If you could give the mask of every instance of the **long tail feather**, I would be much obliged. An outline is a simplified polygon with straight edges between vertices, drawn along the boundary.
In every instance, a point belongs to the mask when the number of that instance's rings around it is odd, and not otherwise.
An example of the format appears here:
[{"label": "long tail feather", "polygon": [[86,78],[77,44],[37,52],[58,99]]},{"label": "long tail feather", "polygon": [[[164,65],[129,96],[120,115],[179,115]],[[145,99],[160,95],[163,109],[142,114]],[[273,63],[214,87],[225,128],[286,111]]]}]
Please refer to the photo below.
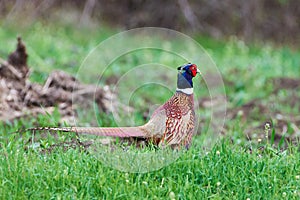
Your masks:
[{"label": "long tail feather", "polygon": [[64,127],[60,128],[52,127],[38,127],[34,128],[25,129],[28,131],[53,131],[72,132],[81,134],[85,134],[101,136],[119,137],[123,138],[132,137],[138,137],[142,138],[147,137],[145,133],[141,128],[137,127],[128,127],[110,128],[90,127]]}]

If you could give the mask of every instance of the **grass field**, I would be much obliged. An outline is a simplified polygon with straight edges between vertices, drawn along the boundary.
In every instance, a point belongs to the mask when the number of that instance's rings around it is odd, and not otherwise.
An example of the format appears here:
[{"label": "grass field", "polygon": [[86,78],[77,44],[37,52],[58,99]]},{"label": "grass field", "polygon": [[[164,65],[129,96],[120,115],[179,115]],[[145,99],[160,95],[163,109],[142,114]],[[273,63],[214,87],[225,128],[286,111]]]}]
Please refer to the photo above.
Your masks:
[{"label": "grass field", "polygon": [[[0,199],[168,199],[300,199],[300,171],[299,132],[300,93],[299,88],[291,87],[282,80],[300,83],[300,50],[287,47],[280,47],[267,43],[248,45],[234,37],[219,41],[206,37],[196,35],[192,37],[204,47],[218,67],[223,76],[228,104],[224,135],[209,149],[204,150],[201,144],[205,138],[199,134],[194,137],[193,146],[172,163],[156,171],[145,173],[129,173],[119,171],[107,166],[92,154],[84,151],[80,148],[66,148],[62,146],[52,149],[50,153],[42,151],[57,142],[51,137],[41,139],[39,148],[27,143],[33,135],[27,132],[21,136],[11,133],[22,127],[45,126],[56,126],[60,118],[59,114],[22,119],[11,122],[0,122]],[[29,57],[29,64],[32,68],[31,81],[43,83],[51,70],[59,69],[75,74],[86,56],[97,44],[117,32],[107,29],[80,29],[67,25],[48,25],[37,23],[30,27],[22,29],[6,25],[0,28],[0,57],[5,58],[15,47],[15,37],[21,35],[26,44]],[[161,104],[170,97],[171,93],[164,89],[149,86],[137,91],[131,103],[135,110],[135,122],[141,124],[145,122],[143,114],[151,104]],[[140,63],[136,59],[126,57],[115,65],[114,71],[108,72],[107,78],[113,75],[119,77],[125,68]],[[200,105],[196,112],[200,115],[200,126],[198,133],[206,131],[210,115],[206,107]],[[99,114],[100,124],[114,127],[115,123],[111,115]],[[156,52],[150,55],[158,61],[173,63]],[[209,97],[207,91],[198,87],[199,100]],[[75,136],[59,134],[61,140],[71,140]],[[271,120],[273,124],[270,130],[263,127],[264,123]],[[201,86],[206,84],[201,80]]]}]

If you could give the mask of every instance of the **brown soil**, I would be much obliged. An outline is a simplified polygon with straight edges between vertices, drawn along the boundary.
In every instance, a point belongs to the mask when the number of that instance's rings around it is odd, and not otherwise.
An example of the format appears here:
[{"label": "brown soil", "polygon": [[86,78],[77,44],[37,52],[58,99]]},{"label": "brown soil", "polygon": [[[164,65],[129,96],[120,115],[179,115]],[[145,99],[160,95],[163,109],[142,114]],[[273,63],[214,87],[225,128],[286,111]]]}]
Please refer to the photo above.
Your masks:
[{"label": "brown soil", "polygon": [[276,78],[272,79],[273,84],[275,89],[274,92],[277,92],[282,89],[288,89],[293,90],[300,89],[300,79],[290,78],[286,77],[282,77],[280,78]]},{"label": "brown soil", "polygon": [[110,91],[109,87],[103,87],[103,88],[93,85],[88,85],[80,83],[76,78],[62,71],[55,71],[51,73],[43,85],[31,82],[28,78],[30,73],[30,69],[27,63],[28,56],[26,52],[26,48],[20,37],[19,39],[18,37],[16,50],[8,56],[7,61],[0,58],[0,121],[11,121],[15,119],[28,116],[33,117],[39,114],[52,113],[55,107],[59,107],[58,108],[63,120],[71,123],[75,120],[71,120],[77,115],[75,111],[77,107],[83,108],[88,106],[92,106],[95,101],[99,108],[102,112],[110,112],[111,102],[120,109],[124,109],[123,106],[116,102],[116,96]]}]

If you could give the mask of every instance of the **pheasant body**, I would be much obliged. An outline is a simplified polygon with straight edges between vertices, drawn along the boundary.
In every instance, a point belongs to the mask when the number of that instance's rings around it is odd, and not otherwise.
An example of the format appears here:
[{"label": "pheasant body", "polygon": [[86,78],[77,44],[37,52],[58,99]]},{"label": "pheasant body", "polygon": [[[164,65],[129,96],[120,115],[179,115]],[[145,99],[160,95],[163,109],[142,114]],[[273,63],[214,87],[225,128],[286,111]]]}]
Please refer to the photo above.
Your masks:
[{"label": "pheasant body", "polygon": [[104,128],[100,127],[80,127],[58,128],[33,128],[29,130],[47,130],[54,131],[73,132],[83,134],[89,134],[101,136],[119,137],[126,138],[143,138],[156,144],[162,146],[170,145],[172,147],[178,147],[182,146],[189,148],[194,130],[195,124],[194,98],[193,95],[193,85],[192,78],[196,76],[196,73],[200,73],[195,64],[190,64],[190,63],[178,68],[179,72],[177,82],[177,88],[176,92],[167,102],[156,109],[147,123],[141,126],[133,127]]},{"label": "pheasant body", "polygon": [[165,145],[165,144],[173,146],[182,145],[188,147],[190,143],[194,128],[194,123],[195,115],[194,110],[193,95],[188,95],[181,92],[176,92],[166,103],[158,108],[153,114],[148,123],[147,123],[139,128],[145,132],[146,132],[146,136],[152,137],[154,141],[160,145]]}]

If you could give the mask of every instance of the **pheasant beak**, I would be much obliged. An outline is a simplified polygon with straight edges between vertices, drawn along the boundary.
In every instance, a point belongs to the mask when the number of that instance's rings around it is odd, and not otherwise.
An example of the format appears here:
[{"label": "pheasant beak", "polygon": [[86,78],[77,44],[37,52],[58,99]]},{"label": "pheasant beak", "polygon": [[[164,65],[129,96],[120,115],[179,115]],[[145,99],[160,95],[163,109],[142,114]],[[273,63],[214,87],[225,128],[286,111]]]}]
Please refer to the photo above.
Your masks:
[{"label": "pheasant beak", "polygon": [[197,74],[198,72],[201,76],[202,74],[198,68],[197,69]]}]

